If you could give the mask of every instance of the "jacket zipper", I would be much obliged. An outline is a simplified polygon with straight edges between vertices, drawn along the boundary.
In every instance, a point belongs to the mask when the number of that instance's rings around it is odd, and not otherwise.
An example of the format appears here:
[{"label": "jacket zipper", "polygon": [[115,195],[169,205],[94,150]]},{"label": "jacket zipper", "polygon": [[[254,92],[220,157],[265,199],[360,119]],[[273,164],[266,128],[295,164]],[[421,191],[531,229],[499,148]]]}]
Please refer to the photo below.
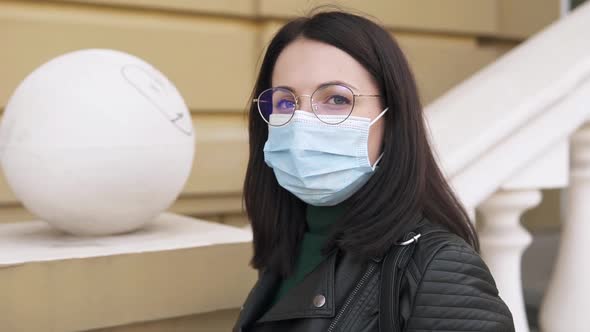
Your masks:
[{"label": "jacket zipper", "polygon": [[327,332],[332,332],[336,325],[343,315],[347,308],[355,297],[356,293],[361,289],[364,284],[373,273],[376,268],[376,264],[372,264],[365,273],[351,294],[347,299],[345,303],[340,310],[337,315],[328,328]]}]

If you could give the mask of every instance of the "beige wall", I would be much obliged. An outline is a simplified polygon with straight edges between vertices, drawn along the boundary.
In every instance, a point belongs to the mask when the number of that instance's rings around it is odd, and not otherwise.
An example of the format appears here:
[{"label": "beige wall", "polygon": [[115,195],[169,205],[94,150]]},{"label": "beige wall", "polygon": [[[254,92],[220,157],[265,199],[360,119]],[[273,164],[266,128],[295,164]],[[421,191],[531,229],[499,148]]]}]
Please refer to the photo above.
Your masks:
[{"label": "beige wall", "polygon": [[[245,223],[242,213],[241,189],[247,158],[247,135],[244,112],[263,47],[280,25],[293,16],[304,13],[325,1],[285,0],[212,0],[202,1],[180,0],[167,1],[151,0],[74,0],[68,1],[0,1],[0,111],[5,105],[10,95],[20,81],[37,66],[60,54],[77,49],[94,47],[119,49],[143,58],[164,72],[179,88],[191,110],[197,134],[197,152],[193,171],[183,193],[173,207],[173,211],[235,224]],[[371,15],[393,32],[406,53],[416,75],[424,103],[428,103],[508,50],[524,38],[557,17],[558,0],[523,1],[516,5],[506,0],[473,0],[372,1],[348,0],[331,2],[342,7]],[[0,223],[33,218],[20,205],[9,189],[4,179],[0,176]]]}]

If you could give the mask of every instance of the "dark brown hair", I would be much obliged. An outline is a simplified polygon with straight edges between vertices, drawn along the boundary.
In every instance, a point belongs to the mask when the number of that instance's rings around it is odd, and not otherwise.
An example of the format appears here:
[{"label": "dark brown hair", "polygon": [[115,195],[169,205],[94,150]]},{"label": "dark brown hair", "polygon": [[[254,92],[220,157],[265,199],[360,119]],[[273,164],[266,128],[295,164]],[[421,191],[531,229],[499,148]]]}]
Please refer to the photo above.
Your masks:
[{"label": "dark brown hair", "polygon": [[[329,11],[295,19],[282,27],[268,45],[252,95],[256,96],[271,85],[271,79],[276,60],[283,49],[297,38],[304,38],[329,44],[349,54],[369,72],[377,83],[385,106],[390,108],[384,117],[383,157],[377,169],[368,182],[345,202],[346,210],[344,217],[334,224],[324,249],[325,253],[337,248],[353,253],[361,258],[380,257],[423,217],[442,225],[463,238],[478,251],[479,247],[477,236],[467,214],[447,183],[436,162],[431,150],[415,80],[405,57],[390,33],[368,18],[340,11]],[[267,125],[260,117],[254,103],[249,110],[249,160],[244,186],[245,207],[253,229],[254,255],[251,263],[255,269],[268,269],[283,276],[289,275],[293,269],[303,234],[306,230],[305,203],[278,185],[272,169],[265,164],[263,150],[268,134]]]}]

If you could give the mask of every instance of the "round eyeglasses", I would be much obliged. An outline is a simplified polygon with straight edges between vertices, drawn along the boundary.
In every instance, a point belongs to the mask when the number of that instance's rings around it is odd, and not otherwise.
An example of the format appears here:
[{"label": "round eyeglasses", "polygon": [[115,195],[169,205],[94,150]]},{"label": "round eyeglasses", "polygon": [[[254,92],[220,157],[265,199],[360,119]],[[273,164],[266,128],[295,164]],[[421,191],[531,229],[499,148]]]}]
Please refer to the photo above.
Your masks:
[{"label": "round eyeglasses", "polygon": [[327,124],[335,125],[344,122],[351,114],[357,97],[380,97],[380,95],[368,95],[354,94],[352,90],[346,86],[338,84],[330,84],[321,86],[310,95],[302,95],[296,96],[293,92],[288,89],[280,87],[265,89],[253,102],[257,103],[259,113],[265,122],[272,126],[281,126],[286,124],[290,121],[294,114],[295,110],[299,109],[299,103],[300,97],[305,96],[310,97],[311,105],[311,109],[318,119]]}]

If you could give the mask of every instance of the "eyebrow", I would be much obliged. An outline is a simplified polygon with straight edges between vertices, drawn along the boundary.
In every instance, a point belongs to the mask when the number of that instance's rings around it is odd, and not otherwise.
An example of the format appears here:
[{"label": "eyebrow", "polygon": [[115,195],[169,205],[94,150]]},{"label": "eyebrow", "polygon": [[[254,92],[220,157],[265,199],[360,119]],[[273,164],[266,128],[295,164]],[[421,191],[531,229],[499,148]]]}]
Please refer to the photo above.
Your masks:
[{"label": "eyebrow", "polygon": [[[334,80],[332,81],[328,81],[321,84],[316,87],[316,89],[329,85],[337,84],[346,86],[350,88],[356,92],[358,92],[358,89],[354,86],[344,81],[338,80]],[[295,89],[289,86],[278,86],[274,88],[281,88],[289,90],[292,92],[295,92]]]}]

